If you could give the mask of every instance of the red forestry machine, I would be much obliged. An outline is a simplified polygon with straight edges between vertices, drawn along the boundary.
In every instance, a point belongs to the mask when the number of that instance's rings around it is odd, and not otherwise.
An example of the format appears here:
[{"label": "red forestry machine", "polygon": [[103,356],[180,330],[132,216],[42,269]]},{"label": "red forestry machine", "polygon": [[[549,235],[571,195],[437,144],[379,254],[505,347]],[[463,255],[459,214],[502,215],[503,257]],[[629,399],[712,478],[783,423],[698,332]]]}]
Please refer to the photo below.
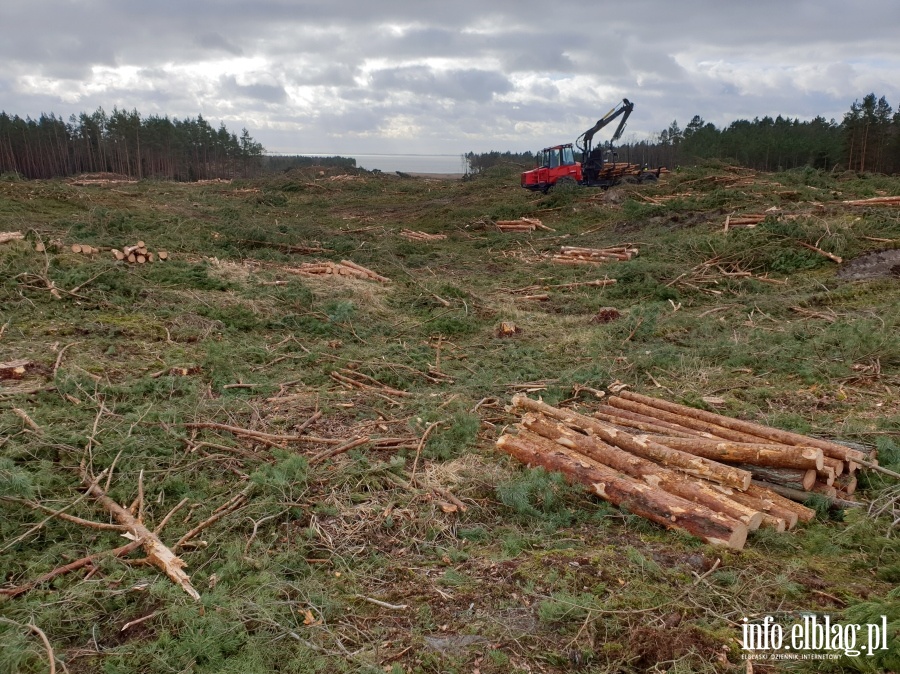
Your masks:
[{"label": "red forestry machine", "polygon": [[[581,156],[581,162],[576,160],[576,153],[572,143],[544,148],[537,156],[537,168],[521,173],[521,186],[529,190],[546,192],[557,184],[576,184],[584,186],[607,188],[613,185],[627,182],[631,183],[656,182],[663,168],[651,169],[643,165],[616,161],[617,155],[612,148],[612,143],[620,138],[634,106],[628,99],[623,99],[621,103],[612,109],[592,127],[579,136],[574,144]],[[612,137],[605,145],[593,146],[593,139],[596,133],[620,117],[620,122]],[[605,160],[604,154],[608,156],[612,161]]]}]

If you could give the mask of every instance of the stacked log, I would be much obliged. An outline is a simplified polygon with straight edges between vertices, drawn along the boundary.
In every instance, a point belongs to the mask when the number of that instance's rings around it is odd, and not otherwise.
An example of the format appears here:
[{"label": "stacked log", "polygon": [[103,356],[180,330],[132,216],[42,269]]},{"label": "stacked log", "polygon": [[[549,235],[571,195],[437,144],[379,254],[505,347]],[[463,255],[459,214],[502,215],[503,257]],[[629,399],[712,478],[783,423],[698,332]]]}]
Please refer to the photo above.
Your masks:
[{"label": "stacked log", "polygon": [[154,252],[149,250],[144,241],[138,241],[133,245],[129,245],[120,250],[118,249],[110,249],[116,260],[127,262],[133,264],[144,264],[148,262],[164,261],[170,258],[168,251],[162,250]]},{"label": "stacked log", "polygon": [[728,215],[725,220],[724,229],[727,232],[730,228],[737,227],[753,228],[765,220],[767,214],[745,214],[741,215]]},{"label": "stacked log", "polygon": [[424,232],[411,230],[403,228],[399,233],[400,236],[410,241],[429,242],[447,239],[446,234],[432,234]]},{"label": "stacked log", "polygon": [[840,444],[710,412],[624,390],[606,399],[606,404],[594,416],[619,428],[643,432],[647,438],[669,447],[715,460],[751,472],[755,483],[771,489],[775,484],[807,498],[814,492],[834,498],[840,490],[849,497],[857,484],[854,475],[862,460],[875,465],[873,457],[866,452]]},{"label": "stacked log", "polygon": [[9,242],[24,239],[24,234],[20,231],[13,231],[9,232],[0,232],[0,244],[8,243]]},{"label": "stacked log", "polygon": [[71,252],[78,254],[87,255],[95,255],[101,252],[101,249],[93,246],[89,244],[80,244],[76,243],[71,245],[70,248]]},{"label": "stacked log", "polygon": [[303,276],[323,276],[355,278],[383,283],[389,283],[390,279],[380,275],[369,269],[348,260],[342,260],[339,264],[330,261],[302,264],[298,267],[285,269],[287,272]]},{"label": "stacked log", "polygon": [[554,262],[565,264],[601,264],[607,262],[613,262],[629,260],[638,254],[638,248],[627,244],[626,245],[603,248],[591,248],[568,246],[561,247],[560,252],[551,257]]},{"label": "stacked log", "polygon": [[506,233],[519,232],[531,232],[539,229],[553,232],[553,229],[544,225],[539,219],[523,217],[517,220],[500,220],[495,222],[495,225],[499,231]]},{"label": "stacked log", "polygon": [[852,206],[900,206],[900,196],[883,196],[864,199],[843,201],[844,204]]},{"label": "stacked log", "polygon": [[520,394],[513,396],[511,410],[521,415],[516,434],[505,434],[496,442],[499,449],[529,464],[562,472],[570,482],[586,485],[597,496],[670,528],[686,531],[712,544],[741,549],[748,533],[760,526],[784,531],[814,518],[814,511],[801,503],[814,494],[824,495],[838,506],[853,505],[859,460],[875,466],[874,459],[868,452],[821,439],[790,432],[621,390],[591,416],[552,406]]}]

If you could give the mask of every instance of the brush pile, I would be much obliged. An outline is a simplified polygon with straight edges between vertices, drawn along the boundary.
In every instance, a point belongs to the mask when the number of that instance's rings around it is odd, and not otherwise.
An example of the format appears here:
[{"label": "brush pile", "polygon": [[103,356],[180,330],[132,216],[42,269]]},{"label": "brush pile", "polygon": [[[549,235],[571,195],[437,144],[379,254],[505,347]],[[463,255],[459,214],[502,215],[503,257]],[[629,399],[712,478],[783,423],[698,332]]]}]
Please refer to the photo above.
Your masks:
[{"label": "brush pile", "polygon": [[445,234],[434,234],[406,229],[402,229],[399,233],[400,236],[411,241],[429,242],[443,240],[447,238]]},{"label": "brush pile", "polygon": [[781,531],[814,518],[814,511],[800,503],[813,492],[849,501],[856,484],[854,473],[861,465],[876,465],[873,455],[846,446],[708,412],[622,390],[590,417],[515,394],[511,408],[522,415],[517,434],[504,434],[497,442],[498,448],[525,463],[563,473],[569,481],[585,485],[597,496],[664,526],[687,532],[711,544],[742,550],[748,532],[762,526]]},{"label": "brush pile", "polygon": [[562,246],[558,254],[553,255],[552,261],[563,264],[598,264],[629,260],[638,255],[640,249],[629,244],[605,248],[589,248],[570,246]]},{"label": "brush pile", "polygon": [[390,279],[380,275],[369,269],[348,260],[343,260],[339,263],[328,261],[302,264],[298,267],[285,269],[287,272],[303,276],[326,276],[355,278],[383,283],[389,283]]}]

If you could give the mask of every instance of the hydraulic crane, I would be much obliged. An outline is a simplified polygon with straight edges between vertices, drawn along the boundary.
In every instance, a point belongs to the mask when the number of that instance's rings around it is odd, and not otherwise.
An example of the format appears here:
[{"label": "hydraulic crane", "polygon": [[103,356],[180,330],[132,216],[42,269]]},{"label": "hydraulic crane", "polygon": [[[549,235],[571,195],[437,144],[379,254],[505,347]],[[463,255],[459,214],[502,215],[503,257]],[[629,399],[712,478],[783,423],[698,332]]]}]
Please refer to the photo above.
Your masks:
[{"label": "hydraulic crane", "polygon": [[[575,150],[572,143],[544,148],[538,155],[538,167],[521,174],[522,187],[531,190],[547,192],[551,187],[560,183],[575,183],[580,185],[606,188],[621,182],[656,182],[662,169],[651,170],[639,164],[615,162],[617,156],[611,145],[620,138],[634,106],[628,99],[624,99],[576,139],[575,146],[581,155],[581,162],[577,161]],[[620,117],[619,123],[608,143],[594,147],[593,140],[597,133]],[[606,161],[607,153],[613,161]]]}]

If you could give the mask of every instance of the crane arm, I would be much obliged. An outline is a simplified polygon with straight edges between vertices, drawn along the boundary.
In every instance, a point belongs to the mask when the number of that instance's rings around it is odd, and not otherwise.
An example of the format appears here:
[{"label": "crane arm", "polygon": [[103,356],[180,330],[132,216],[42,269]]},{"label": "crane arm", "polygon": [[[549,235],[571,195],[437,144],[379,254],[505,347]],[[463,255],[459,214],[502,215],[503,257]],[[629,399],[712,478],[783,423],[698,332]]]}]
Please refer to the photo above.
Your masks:
[{"label": "crane arm", "polygon": [[584,149],[584,147],[589,147],[595,134],[621,116],[622,118],[615,132],[609,141],[612,142],[618,140],[624,130],[626,122],[632,111],[634,106],[628,99],[624,99],[621,103],[612,109],[605,115],[597,121],[595,125],[583,133],[579,138],[577,143],[580,149]]}]

